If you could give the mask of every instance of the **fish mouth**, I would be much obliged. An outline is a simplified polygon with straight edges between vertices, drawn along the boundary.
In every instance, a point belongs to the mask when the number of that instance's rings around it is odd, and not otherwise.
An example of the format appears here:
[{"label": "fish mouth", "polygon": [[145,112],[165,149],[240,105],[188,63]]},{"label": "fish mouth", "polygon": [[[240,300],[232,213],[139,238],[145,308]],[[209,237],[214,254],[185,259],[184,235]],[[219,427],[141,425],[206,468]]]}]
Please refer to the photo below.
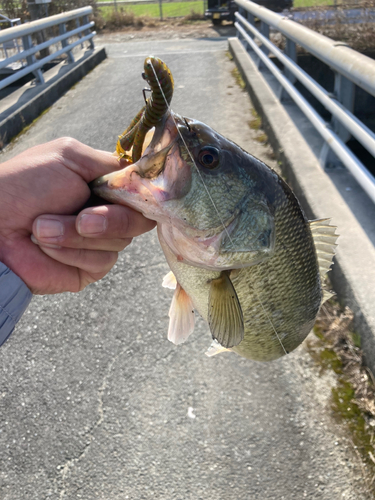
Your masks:
[{"label": "fish mouth", "polygon": [[183,118],[169,111],[156,126],[154,130],[149,132],[145,140],[141,158],[136,163],[128,165],[124,169],[107,174],[92,181],[89,186],[94,194],[108,201],[127,205],[141,212],[147,217],[160,222],[166,219],[162,209],[163,202],[173,199],[182,197],[190,187],[190,169],[181,158],[179,144],[181,133],[178,129],[187,127]]}]

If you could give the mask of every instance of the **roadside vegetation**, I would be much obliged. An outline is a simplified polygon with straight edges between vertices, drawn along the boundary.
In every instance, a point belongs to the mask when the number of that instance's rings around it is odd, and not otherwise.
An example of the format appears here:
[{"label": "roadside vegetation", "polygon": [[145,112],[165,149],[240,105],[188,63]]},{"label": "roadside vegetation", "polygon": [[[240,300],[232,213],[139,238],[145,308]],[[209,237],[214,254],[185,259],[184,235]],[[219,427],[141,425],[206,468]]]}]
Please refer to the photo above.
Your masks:
[{"label": "roadside vegetation", "polygon": [[160,9],[157,4],[133,6],[135,8],[121,8],[116,11],[111,8],[102,8],[99,14],[95,16],[95,24],[97,30],[105,29],[109,31],[130,27],[137,29],[145,28],[157,28],[169,24],[176,24],[181,25],[205,21],[203,14],[198,12],[191,8],[191,5],[200,2],[180,2],[189,4],[191,11],[184,9],[185,14],[181,17],[176,18],[171,15],[168,19],[167,15],[163,10],[163,21],[160,20],[159,14],[156,15],[156,9]]},{"label": "roadside vegetation", "polygon": [[[334,0],[294,0],[293,4],[294,8],[298,8],[311,7],[321,6],[334,5]],[[341,3],[340,1],[337,3]]]},{"label": "roadside vegetation", "polygon": [[369,368],[365,366],[360,337],[352,328],[353,312],[347,307],[343,308],[336,300],[331,299],[322,306],[313,331],[308,338],[305,344],[308,351],[315,361],[321,373],[327,370],[332,370],[336,375],[336,386],[332,388],[331,409],[333,418],[345,426],[349,440],[362,465],[363,473],[368,491],[371,495],[375,495],[375,379]]}]

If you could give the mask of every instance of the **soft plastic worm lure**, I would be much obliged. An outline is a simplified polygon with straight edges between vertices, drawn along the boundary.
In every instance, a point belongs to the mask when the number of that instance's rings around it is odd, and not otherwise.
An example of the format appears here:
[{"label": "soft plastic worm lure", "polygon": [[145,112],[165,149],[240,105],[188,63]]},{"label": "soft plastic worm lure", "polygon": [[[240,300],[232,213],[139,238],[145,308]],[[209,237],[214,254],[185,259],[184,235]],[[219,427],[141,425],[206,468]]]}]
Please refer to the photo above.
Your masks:
[{"label": "soft plastic worm lure", "polygon": [[133,147],[131,160],[134,162],[138,161],[141,156],[143,143],[147,132],[161,120],[167,111],[173,95],[174,83],[171,72],[165,63],[161,59],[151,56],[145,59],[143,78],[147,81],[151,88],[151,94],[150,98],[146,100],[146,104],[134,118],[129,126],[119,138],[116,147],[117,154],[121,157],[127,157],[126,152]]}]

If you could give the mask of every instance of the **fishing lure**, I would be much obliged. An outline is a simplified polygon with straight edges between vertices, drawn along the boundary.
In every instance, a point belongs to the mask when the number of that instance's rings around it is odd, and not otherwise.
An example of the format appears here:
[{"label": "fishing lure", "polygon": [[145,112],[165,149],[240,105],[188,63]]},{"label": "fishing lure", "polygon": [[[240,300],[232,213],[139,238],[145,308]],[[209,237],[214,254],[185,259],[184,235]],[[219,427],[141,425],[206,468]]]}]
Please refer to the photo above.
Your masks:
[{"label": "fishing lure", "polygon": [[151,87],[151,94],[150,98],[146,100],[146,104],[138,113],[127,128],[119,138],[116,147],[116,151],[119,157],[131,158],[125,153],[133,147],[131,161],[134,163],[139,160],[142,154],[142,148],[146,134],[153,127],[161,120],[167,111],[173,95],[174,83],[171,72],[165,63],[161,59],[151,56],[145,59],[143,77]]}]

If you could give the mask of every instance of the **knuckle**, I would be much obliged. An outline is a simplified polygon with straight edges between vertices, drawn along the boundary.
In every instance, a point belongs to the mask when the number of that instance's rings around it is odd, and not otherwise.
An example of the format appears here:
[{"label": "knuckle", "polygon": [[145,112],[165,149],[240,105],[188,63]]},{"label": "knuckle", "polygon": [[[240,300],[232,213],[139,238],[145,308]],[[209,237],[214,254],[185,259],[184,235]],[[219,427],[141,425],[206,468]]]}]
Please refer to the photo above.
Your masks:
[{"label": "knuckle", "polygon": [[116,264],[118,257],[118,252],[110,251],[112,252],[107,252],[105,253],[109,254],[107,258],[107,265],[106,267],[108,271]]},{"label": "knuckle", "polygon": [[102,272],[107,273],[113,267],[117,260],[118,256],[118,252],[112,251],[98,251],[96,258],[95,256],[91,265],[87,266],[89,272],[96,273],[100,273]]},{"label": "knuckle", "polygon": [[71,137],[64,137],[56,139],[56,144],[60,150],[63,155],[65,152],[69,152],[73,150],[77,149],[78,145],[79,145],[79,141]]},{"label": "knuckle", "polygon": [[118,213],[113,213],[113,217],[114,233],[120,238],[126,238],[129,231],[130,225],[130,219],[128,211],[125,207],[116,207],[116,212]]},{"label": "knuckle", "polygon": [[126,234],[129,232],[130,224],[130,218],[129,213],[127,210],[123,210],[123,214],[121,222],[121,227],[122,233]]}]

